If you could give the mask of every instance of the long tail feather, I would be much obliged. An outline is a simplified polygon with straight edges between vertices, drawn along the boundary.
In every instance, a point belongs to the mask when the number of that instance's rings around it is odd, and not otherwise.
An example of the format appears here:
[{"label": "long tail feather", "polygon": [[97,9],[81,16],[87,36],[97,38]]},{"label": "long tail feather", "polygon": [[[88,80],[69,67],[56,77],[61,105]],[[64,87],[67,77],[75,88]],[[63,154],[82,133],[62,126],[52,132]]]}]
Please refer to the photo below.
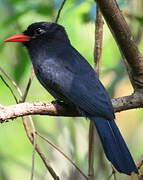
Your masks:
[{"label": "long tail feather", "polygon": [[137,167],[136,166],[131,155],[123,138],[114,120],[107,120],[102,117],[95,117],[97,118],[90,117],[90,119],[94,121],[96,128],[102,143],[104,151],[108,159],[119,172],[124,173],[129,175],[133,172],[138,173]]}]

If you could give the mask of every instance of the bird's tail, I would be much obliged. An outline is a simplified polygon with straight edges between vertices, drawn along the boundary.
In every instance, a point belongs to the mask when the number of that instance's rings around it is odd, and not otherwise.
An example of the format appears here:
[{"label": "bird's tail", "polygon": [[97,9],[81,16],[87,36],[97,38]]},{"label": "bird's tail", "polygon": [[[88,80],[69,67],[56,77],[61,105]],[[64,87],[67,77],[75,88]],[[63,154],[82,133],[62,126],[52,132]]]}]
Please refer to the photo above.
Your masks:
[{"label": "bird's tail", "polygon": [[90,117],[91,120],[93,120],[100,138],[103,146],[104,151],[108,159],[119,172],[124,173],[129,175],[133,172],[138,173],[138,171],[133,159],[122,136],[114,120],[107,120],[102,117]]}]

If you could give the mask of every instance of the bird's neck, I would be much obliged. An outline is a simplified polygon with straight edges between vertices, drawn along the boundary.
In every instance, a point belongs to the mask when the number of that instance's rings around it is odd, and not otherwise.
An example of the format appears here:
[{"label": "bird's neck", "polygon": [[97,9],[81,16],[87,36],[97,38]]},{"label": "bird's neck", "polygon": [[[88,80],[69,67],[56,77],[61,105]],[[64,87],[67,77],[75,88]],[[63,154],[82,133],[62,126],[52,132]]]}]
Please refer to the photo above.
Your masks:
[{"label": "bird's neck", "polygon": [[47,41],[39,41],[31,43],[27,48],[28,48],[29,54],[31,58],[33,65],[35,64],[39,64],[40,62],[40,65],[42,60],[42,62],[46,59],[50,59],[54,57],[59,54],[63,50],[65,46],[70,45],[69,43],[67,44],[66,42],[54,40],[50,41],[51,40]]}]

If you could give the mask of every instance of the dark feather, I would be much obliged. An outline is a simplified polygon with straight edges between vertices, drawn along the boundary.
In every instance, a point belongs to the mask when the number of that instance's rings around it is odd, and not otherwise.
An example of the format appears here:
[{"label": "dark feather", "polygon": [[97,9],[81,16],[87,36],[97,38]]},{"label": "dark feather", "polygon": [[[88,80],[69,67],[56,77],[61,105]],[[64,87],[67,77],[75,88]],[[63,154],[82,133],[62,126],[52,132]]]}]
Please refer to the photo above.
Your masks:
[{"label": "dark feather", "polygon": [[[67,101],[67,99],[92,116],[104,116],[109,119],[114,119],[114,115],[112,105],[109,97],[103,86],[98,79],[95,72],[88,63],[75,49],[70,46],[63,47],[65,46],[63,44],[59,44],[60,52],[55,54],[53,50],[53,56],[46,56],[43,62],[39,61],[38,62],[34,60],[33,62],[37,76],[46,89],[52,93],[52,91],[54,96],[60,94],[60,99],[62,95],[63,101]],[[45,51],[50,53],[48,47],[46,47]]]},{"label": "dark feather", "polygon": [[[119,172],[124,173],[130,175],[132,171],[133,172],[138,173],[138,171],[134,163],[131,155],[123,138],[122,137],[120,132],[114,120],[108,121],[108,120],[101,117],[98,117],[94,118],[89,118],[94,121],[96,128],[102,143],[104,151],[108,159],[114,166]],[[106,128],[106,132],[105,130]]]},{"label": "dark feather", "polygon": [[[37,77],[41,83],[55,98],[63,101],[67,103],[76,105],[77,107],[85,116],[94,121],[104,149],[104,151],[107,157],[119,172],[122,172],[126,174],[131,174],[132,171],[137,173],[137,169],[135,164],[127,147],[114,121],[114,113],[112,105],[108,94],[103,86],[99,80],[95,72],[88,62],[84,58],[78,51],[71,46],[70,42],[66,33],[63,27],[58,25],[54,23],[36,23],[31,25],[25,33],[28,35],[33,35],[34,38],[28,42],[24,42],[24,44],[28,49],[34,68]],[[41,35],[34,36],[34,29],[40,26],[45,33]]]}]

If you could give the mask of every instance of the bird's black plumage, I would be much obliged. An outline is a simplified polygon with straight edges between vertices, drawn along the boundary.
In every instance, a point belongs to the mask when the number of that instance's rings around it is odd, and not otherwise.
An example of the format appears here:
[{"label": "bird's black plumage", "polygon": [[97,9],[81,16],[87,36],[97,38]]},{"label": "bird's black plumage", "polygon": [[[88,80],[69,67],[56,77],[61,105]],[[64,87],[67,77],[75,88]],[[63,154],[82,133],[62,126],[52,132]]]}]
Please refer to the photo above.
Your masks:
[{"label": "bird's black plumage", "polygon": [[118,171],[127,174],[131,174],[131,172],[138,172],[135,164],[114,120],[114,114],[112,105],[109,97],[106,91],[101,83],[98,78],[94,70],[84,58],[77,50],[73,48],[63,27],[59,25],[54,23],[45,22],[33,23],[35,24],[30,25],[26,31],[23,33],[31,37],[30,41],[24,42],[24,44],[27,48],[29,52],[32,61],[36,76],[44,87],[57,99],[76,105],[79,110],[87,117],[94,122],[98,133],[102,143],[104,151],[108,159],[114,166]]}]

